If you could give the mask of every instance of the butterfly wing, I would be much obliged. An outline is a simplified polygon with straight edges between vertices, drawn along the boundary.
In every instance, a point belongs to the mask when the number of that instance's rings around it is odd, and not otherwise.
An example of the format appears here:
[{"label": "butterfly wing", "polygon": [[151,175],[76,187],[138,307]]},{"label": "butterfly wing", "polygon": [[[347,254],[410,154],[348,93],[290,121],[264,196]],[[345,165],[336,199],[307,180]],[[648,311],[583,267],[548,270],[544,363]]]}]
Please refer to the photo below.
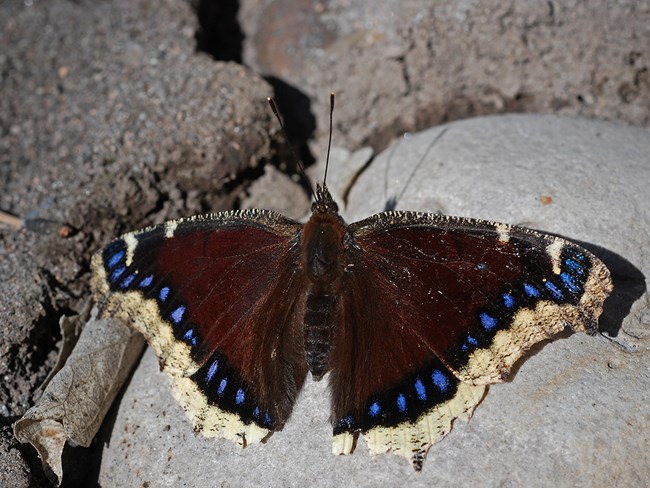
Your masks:
[{"label": "butterfly wing", "polygon": [[172,376],[175,394],[198,430],[207,436],[221,436],[243,444],[261,440],[272,431],[281,429],[289,414],[306,375],[301,320],[304,307],[301,296],[304,283],[296,269],[298,240],[302,225],[274,213],[257,210],[221,213],[174,221],[123,236],[92,257],[94,295],[104,313],[122,318],[144,336],[159,358],[162,368]]},{"label": "butterfly wing", "polygon": [[394,451],[409,458],[418,469],[428,448],[448,432],[455,417],[469,415],[482,397],[487,384],[505,380],[515,362],[533,345],[568,327],[594,334],[604,301],[612,288],[607,268],[593,254],[566,240],[521,228],[482,221],[411,212],[386,212],[349,226],[348,270],[333,352],[332,388],[337,452],[350,451],[353,431],[363,431],[373,452]]}]

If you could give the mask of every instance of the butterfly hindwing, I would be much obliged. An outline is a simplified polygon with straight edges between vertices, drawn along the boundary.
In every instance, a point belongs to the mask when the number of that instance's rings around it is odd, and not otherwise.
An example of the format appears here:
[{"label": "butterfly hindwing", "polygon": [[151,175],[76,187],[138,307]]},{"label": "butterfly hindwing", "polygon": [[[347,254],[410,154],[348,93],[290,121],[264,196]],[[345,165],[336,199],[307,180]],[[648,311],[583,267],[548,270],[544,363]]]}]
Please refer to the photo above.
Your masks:
[{"label": "butterfly hindwing", "polygon": [[[428,448],[448,431],[454,418],[470,414],[483,395],[486,385],[504,380],[517,360],[534,344],[554,335],[568,325],[575,330],[594,334],[604,300],[611,290],[611,281],[604,265],[588,251],[563,239],[520,228],[483,221],[409,212],[387,212],[348,226],[348,275],[338,328],[342,331],[332,353],[333,404],[338,450],[344,453],[350,445],[350,433],[363,432],[373,452],[392,451],[407,456],[418,469]],[[354,387],[345,386],[351,380]]]},{"label": "butterfly hindwing", "polygon": [[[93,257],[93,283],[96,298],[103,311],[122,318],[143,334],[158,356],[162,366],[173,378],[175,396],[180,400],[198,430],[209,436],[228,437],[240,443],[258,441],[272,431],[280,429],[288,417],[306,374],[300,318],[304,307],[300,291],[304,286],[301,275],[296,273],[297,240],[302,226],[275,213],[260,211],[241,211],[216,214],[171,222],[122,236]],[[288,297],[277,301],[276,296]]]},{"label": "butterfly hindwing", "polygon": [[450,431],[454,419],[468,417],[484,395],[485,387],[469,385],[458,380],[416,333],[399,298],[399,290],[396,283],[358,262],[349,273],[338,319],[332,354],[330,380],[335,438],[333,451],[339,455],[351,452],[357,432],[362,432],[372,453],[392,452],[405,457],[419,470],[429,446],[439,440]]}]

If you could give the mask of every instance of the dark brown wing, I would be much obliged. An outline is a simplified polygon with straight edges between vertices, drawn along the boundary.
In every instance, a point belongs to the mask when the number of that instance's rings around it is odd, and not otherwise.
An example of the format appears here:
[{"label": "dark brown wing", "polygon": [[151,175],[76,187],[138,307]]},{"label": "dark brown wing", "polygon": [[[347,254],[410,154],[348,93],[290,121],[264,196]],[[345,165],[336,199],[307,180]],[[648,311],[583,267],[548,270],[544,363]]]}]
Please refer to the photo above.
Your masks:
[{"label": "dark brown wing", "polygon": [[503,224],[411,212],[386,212],[348,227],[348,268],[332,362],[332,384],[336,441],[335,449],[344,453],[351,445],[351,432],[363,431],[373,452],[395,451],[411,459],[417,469],[430,445],[447,433],[455,416],[469,415],[484,393],[484,385],[504,380],[515,362],[534,344],[561,331],[567,324],[576,330],[594,334],[603,303],[612,286],[606,267],[588,251],[563,239]]},{"label": "dark brown wing", "polygon": [[120,316],[143,334],[158,356],[163,369],[173,377],[175,394],[183,404],[196,429],[208,436],[222,436],[242,443],[260,440],[271,431],[281,429],[289,415],[306,375],[302,331],[304,283],[297,272],[297,247],[301,225],[272,212],[242,211],[215,214],[171,222],[123,236],[94,256],[92,266],[95,295],[105,314]]}]

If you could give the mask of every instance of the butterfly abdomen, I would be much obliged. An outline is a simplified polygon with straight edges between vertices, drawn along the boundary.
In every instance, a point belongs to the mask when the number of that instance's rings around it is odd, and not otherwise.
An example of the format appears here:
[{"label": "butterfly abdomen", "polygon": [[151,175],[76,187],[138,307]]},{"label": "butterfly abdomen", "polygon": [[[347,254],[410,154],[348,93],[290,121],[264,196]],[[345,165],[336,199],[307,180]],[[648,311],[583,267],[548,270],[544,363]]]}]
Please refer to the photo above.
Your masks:
[{"label": "butterfly abdomen", "polygon": [[335,317],[342,285],[342,279],[346,265],[343,249],[343,237],[345,233],[345,224],[333,208],[328,207],[321,209],[317,208],[304,228],[301,241],[302,269],[310,285],[306,292],[304,323],[304,346],[307,365],[314,378],[319,381],[328,370]]},{"label": "butterfly abdomen", "polygon": [[304,341],[305,355],[308,367],[315,380],[320,380],[328,370],[330,353],[332,345],[333,327],[333,320],[337,303],[337,297],[333,295],[321,295],[308,293],[305,310],[304,325]]}]

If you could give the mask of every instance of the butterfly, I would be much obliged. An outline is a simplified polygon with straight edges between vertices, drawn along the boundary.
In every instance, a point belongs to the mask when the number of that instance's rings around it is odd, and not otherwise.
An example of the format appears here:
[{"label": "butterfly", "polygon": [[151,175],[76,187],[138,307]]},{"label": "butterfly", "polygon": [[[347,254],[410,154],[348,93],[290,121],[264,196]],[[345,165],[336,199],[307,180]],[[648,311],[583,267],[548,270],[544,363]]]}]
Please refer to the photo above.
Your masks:
[{"label": "butterfly", "polygon": [[177,220],[123,235],[93,256],[92,263],[94,296],[104,315],[119,317],[143,334],[172,380],[174,393],[196,428],[207,437],[225,437],[242,445],[261,441],[285,426],[308,373],[317,381],[329,375],[334,454],[347,454],[353,450],[360,433],[373,453],[391,452],[407,458],[420,471],[430,446],[448,434],[455,418],[468,418],[484,396],[488,385],[506,380],[514,365],[533,345],[569,327],[594,335],[604,302],[612,289],[609,271],[594,254],[565,239],[515,226],[482,220],[406,211],[387,211],[348,225],[343,220],[325,182],[316,188],[310,219],[304,225],[270,210],[244,210],[216,213]]}]

